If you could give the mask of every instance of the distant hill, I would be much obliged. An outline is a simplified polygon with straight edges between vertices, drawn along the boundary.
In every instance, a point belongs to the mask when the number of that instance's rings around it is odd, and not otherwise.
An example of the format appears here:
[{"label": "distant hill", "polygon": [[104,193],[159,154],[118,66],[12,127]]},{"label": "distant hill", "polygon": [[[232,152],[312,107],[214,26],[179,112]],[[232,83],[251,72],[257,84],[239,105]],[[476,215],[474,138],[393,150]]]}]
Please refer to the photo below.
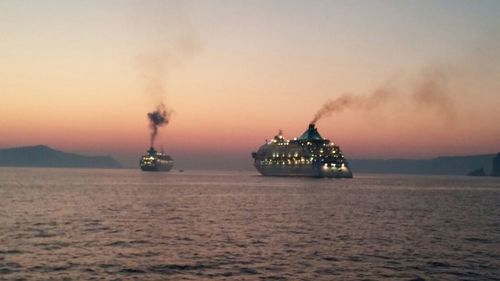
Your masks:
[{"label": "distant hill", "polygon": [[38,145],[36,146],[18,147],[16,148],[0,149],[0,166],[49,167],[84,168],[121,168],[121,164],[109,156],[85,156],[56,150],[44,145]]},{"label": "distant hill", "polygon": [[441,174],[458,175],[466,175],[472,171],[473,171],[483,167],[488,175],[492,169],[492,161],[496,154],[489,154],[485,155],[460,156],[452,157],[439,157],[431,159],[416,160],[404,159],[374,160],[376,159],[365,160],[363,159],[359,160],[353,159],[349,161],[352,169],[354,173],[386,173],[409,174],[432,174],[437,175]]}]

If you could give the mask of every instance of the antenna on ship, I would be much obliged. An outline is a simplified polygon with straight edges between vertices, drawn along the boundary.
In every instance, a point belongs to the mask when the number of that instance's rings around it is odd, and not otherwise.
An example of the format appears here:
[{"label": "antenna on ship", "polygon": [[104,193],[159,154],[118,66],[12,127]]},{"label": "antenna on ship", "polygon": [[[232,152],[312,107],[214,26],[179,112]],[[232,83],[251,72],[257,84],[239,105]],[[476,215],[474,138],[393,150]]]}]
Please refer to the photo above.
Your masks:
[{"label": "antenna on ship", "polygon": [[281,141],[283,138],[282,134],[282,130],[280,128],[277,134],[272,141],[273,143]]}]

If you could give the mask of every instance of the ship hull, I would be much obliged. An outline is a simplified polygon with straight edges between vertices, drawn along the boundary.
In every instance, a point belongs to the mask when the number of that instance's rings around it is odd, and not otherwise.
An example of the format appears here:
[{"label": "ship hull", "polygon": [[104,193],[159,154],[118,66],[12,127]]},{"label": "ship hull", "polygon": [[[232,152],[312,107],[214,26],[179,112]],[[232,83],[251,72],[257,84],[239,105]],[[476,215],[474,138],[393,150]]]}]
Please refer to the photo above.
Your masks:
[{"label": "ship hull", "polygon": [[143,171],[156,172],[167,172],[171,170],[173,166],[173,164],[167,164],[163,165],[147,165],[141,166],[141,170]]},{"label": "ship hull", "polygon": [[352,178],[353,176],[351,171],[348,167],[336,168],[325,168],[321,166],[309,165],[292,166],[284,165],[268,165],[264,166],[258,165],[254,165],[257,170],[264,176],[270,176],[293,177],[305,177],[328,178]]}]

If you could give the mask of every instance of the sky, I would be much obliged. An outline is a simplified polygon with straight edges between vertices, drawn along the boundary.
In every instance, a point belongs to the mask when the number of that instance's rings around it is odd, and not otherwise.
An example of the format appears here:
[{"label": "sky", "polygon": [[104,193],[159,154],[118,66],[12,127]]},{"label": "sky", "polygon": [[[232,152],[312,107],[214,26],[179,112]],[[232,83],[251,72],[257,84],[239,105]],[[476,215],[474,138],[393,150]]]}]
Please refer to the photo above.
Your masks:
[{"label": "sky", "polygon": [[343,96],[353,96],[362,100],[370,100],[382,91],[390,94],[373,106],[353,105],[322,117],[316,124],[320,133],[339,145],[348,159],[387,158],[428,158],[443,155],[464,155],[500,152],[500,31],[500,1],[193,1],[28,1],[0,0],[0,148],[44,144],[61,150],[94,155],[111,155],[127,166],[135,166],[140,156],[148,149],[150,136],[147,115],[162,101],[172,112],[170,123],[160,129],[155,145],[173,156],[178,168],[215,169],[242,169],[252,167],[251,153],[282,129],[286,138],[294,138],[304,132],[316,113],[325,103]]}]

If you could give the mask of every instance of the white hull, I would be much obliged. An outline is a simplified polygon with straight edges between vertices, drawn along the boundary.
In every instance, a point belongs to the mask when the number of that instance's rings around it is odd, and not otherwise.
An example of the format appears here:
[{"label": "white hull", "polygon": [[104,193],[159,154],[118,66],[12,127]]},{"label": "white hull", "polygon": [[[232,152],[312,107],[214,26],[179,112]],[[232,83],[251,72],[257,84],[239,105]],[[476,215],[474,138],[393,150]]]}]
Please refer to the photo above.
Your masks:
[{"label": "white hull", "polygon": [[267,176],[284,176],[291,177],[289,176],[306,177],[316,177],[339,178],[352,178],[353,176],[351,171],[348,167],[336,168],[307,165],[257,165],[256,163],[255,167],[262,175]]}]

